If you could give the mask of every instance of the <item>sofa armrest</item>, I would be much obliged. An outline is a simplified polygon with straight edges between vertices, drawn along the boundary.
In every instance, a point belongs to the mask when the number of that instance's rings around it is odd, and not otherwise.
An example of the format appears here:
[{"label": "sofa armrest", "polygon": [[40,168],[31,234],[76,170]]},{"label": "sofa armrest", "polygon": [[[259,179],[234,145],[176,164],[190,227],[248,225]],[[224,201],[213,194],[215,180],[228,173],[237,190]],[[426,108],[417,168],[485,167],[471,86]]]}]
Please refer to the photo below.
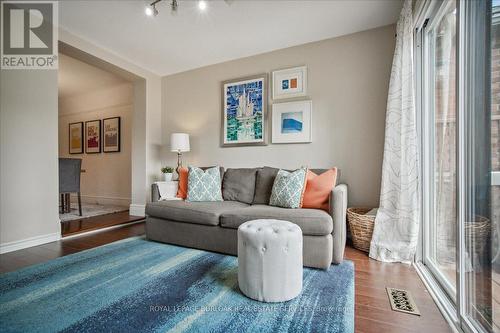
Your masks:
[{"label": "sofa armrest", "polygon": [[156,202],[160,200],[160,195],[159,190],[157,184],[153,183],[151,187],[151,200],[152,202]]},{"label": "sofa armrest", "polygon": [[346,226],[347,203],[348,198],[347,195],[347,185],[343,184],[338,184],[332,191],[330,195],[330,211],[333,221],[333,230],[332,234],[333,240],[333,253],[332,262],[339,265],[343,260],[346,241],[346,232],[347,224]]}]

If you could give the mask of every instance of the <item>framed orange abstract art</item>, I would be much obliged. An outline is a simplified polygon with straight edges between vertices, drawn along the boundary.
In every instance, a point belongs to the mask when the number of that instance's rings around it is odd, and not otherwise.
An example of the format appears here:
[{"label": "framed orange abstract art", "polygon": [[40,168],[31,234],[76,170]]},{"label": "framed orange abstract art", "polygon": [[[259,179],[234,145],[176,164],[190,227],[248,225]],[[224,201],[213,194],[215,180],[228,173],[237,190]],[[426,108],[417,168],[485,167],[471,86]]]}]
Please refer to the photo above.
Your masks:
[{"label": "framed orange abstract art", "polygon": [[273,86],[273,100],[292,98],[306,96],[307,92],[307,66],[298,67],[275,71],[274,70],[272,74]]}]

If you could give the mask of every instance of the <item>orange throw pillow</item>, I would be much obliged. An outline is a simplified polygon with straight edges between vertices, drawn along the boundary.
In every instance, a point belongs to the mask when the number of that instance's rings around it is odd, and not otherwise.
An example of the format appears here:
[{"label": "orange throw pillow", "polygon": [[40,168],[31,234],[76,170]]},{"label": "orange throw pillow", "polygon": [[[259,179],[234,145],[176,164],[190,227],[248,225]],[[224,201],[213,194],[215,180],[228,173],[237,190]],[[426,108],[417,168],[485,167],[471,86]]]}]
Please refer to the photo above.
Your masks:
[{"label": "orange throw pillow", "polygon": [[185,199],[187,198],[188,180],[188,168],[183,167],[178,170],[179,177],[178,180],[178,186],[177,197],[180,198]]},{"label": "orange throw pillow", "polygon": [[308,208],[321,209],[329,212],[329,197],[330,193],[335,186],[336,182],[337,172],[337,168],[333,168],[319,175],[317,175],[308,169],[306,180],[307,178],[305,191],[303,197],[302,208]]}]

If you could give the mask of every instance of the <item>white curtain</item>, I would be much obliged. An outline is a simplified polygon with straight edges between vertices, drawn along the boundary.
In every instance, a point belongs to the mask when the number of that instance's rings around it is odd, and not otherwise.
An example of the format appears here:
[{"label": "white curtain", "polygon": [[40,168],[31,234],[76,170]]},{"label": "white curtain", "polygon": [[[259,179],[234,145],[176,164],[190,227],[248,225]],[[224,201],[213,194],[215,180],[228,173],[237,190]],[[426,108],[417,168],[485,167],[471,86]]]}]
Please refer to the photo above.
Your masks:
[{"label": "white curtain", "polygon": [[412,7],[411,0],[405,0],[397,25],[397,31],[396,44],[391,73],[386,114],[385,140],[383,161],[380,206],[376,216],[373,236],[369,253],[370,257],[381,261],[410,263],[413,259],[415,254],[418,240],[419,224],[418,145],[414,97],[413,74],[413,32]]}]

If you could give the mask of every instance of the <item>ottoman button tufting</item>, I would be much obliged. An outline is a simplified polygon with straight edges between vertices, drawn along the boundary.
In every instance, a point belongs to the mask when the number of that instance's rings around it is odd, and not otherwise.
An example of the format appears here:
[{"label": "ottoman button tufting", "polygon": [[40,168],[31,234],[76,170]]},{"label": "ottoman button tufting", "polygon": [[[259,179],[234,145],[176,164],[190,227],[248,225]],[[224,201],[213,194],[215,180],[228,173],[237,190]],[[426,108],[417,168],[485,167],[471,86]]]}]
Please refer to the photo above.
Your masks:
[{"label": "ottoman button tufting", "polygon": [[[303,240],[301,228],[288,221],[262,219],[249,221],[241,225],[238,230],[238,281],[241,292],[250,298],[260,301],[269,302],[283,302],[294,298],[299,295],[302,289],[302,278],[303,270],[302,247]],[[250,225],[256,228],[249,229]]]}]

